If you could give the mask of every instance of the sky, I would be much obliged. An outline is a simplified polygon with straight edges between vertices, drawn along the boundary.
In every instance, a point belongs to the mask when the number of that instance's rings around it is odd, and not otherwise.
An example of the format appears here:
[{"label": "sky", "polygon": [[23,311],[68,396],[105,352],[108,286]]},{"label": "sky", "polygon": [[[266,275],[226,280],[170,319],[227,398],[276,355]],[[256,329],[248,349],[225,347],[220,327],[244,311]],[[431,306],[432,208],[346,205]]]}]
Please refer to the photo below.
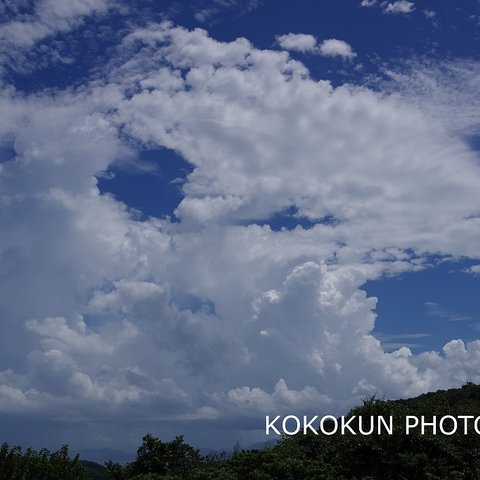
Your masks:
[{"label": "sky", "polygon": [[265,415],[343,414],[366,397],[403,398],[480,380],[480,67],[479,50],[480,5],[479,1],[269,0],[154,1],[150,0],[2,0],[0,8],[0,441],[34,447],[111,448],[133,452],[148,431],[167,441],[181,433],[194,447],[229,448],[238,440],[245,447],[264,438]]}]

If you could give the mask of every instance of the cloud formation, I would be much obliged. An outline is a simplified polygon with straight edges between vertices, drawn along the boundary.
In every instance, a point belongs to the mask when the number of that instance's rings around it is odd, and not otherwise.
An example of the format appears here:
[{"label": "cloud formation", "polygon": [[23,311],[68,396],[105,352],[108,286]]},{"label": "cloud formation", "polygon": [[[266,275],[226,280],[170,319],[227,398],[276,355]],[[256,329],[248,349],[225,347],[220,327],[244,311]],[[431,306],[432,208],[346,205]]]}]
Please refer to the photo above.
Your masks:
[{"label": "cloud formation", "polygon": [[367,8],[372,7],[377,4],[377,0],[362,0],[360,4],[361,7],[365,7]]},{"label": "cloud formation", "polygon": [[262,0],[249,0],[245,1],[233,0],[212,0],[214,1],[200,3],[199,7],[194,15],[195,19],[201,22],[207,22],[219,15],[222,11],[235,10],[241,15],[248,13],[258,7],[263,3]]},{"label": "cloud formation", "polygon": [[[190,421],[200,422],[204,430],[259,430],[258,416],[272,409],[277,414],[296,407],[306,414],[324,408],[337,414],[368,393],[403,396],[479,380],[480,342],[449,341],[441,352],[425,352],[415,356],[405,345],[387,354],[373,334],[376,301],[361,290],[365,282],[383,275],[422,269],[430,254],[478,258],[480,174],[477,155],[451,125],[405,98],[351,85],[333,87],[328,81],[312,79],[306,67],[283,51],[257,49],[244,37],[227,43],[213,39],[202,29],[189,30],[165,22],[135,29],[123,38],[116,56],[92,81],[81,88],[21,95],[5,87],[0,98],[0,140],[13,155],[0,164],[1,263],[5,273],[0,277],[1,338],[8,338],[0,352],[0,411],[5,415],[26,413],[69,423],[95,421],[101,431],[112,420],[127,431],[127,422],[167,425],[175,418],[177,434]],[[139,219],[135,212],[111,196],[99,192],[96,175],[152,146],[174,149],[194,167],[183,185],[184,197],[176,209],[177,222],[158,218]],[[271,216],[292,206],[297,216],[309,219],[313,227],[274,231],[267,225]],[[287,37],[294,48],[310,48],[311,36]],[[338,53],[342,42],[329,39],[330,51]]]},{"label": "cloud formation", "polygon": [[277,40],[280,46],[285,50],[296,51],[304,53],[312,53],[328,57],[334,57],[338,56],[350,60],[354,58],[356,54],[348,43],[342,40],[334,39],[327,39],[318,44],[316,39],[313,35],[307,34],[298,34],[290,33],[284,35],[278,36]]},{"label": "cloud formation", "polygon": [[[446,60],[442,62],[436,62],[425,59],[417,59],[385,67],[385,74],[386,80],[380,80],[381,89],[387,92],[401,95],[403,101],[408,103],[440,122],[450,131],[462,136],[474,136],[480,134],[480,121],[477,113],[480,106],[480,102],[477,93],[480,83],[480,66],[478,62],[467,59]],[[451,86],[462,84],[462,89],[456,89]]]},{"label": "cloud formation", "polygon": [[476,275],[480,275],[480,266],[479,264],[471,266],[467,270],[467,272]]},{"label": "cloud formation", "polygon": [[316,38],[312,35],[309,34],[293,33],[277,36],[277,40],[279,44],[283,49],[304,52],[312,52],[316,50],[317,46],[317,42]]},{"label": "cloud formation", "polygon": [[415,8],[415,3],[405,0],[397,0],[399,1],[392,2],[387,4],[386,1],[383,7],[384,13],[389,14],[408,14],[412,12]]},{"label": "cloud formation", "polygon": [[451,312],[443,308],[442,306],[435,302],[423,302],[427,310],[428,315],[438,318],[443,319],[450,321],[460,321],[473,320],[473,317],[465,315],[461,315],[456,313]]},{"label": "cloud formation", "polygon": [[346,42],[341,40],[335,39],[327,39],[322,42],[319,46],[319,50],[321,55],[332,57],[338,56],[342,57],[346,59],[353,59],[356,55],[351,46]]},{"label": "cloud formation", "polygon": [[[362,0],[359,6],[366,8],[380,8],[384,14],[391,14],[395,15],[402,14],[407,15],[415,10],[415,3],[410,1],[404,0],[399,0],[392,2],[383,1],[379,3],[377,0]],[[429,10],[425,10],[424,13],[427,18],[431,18],[435,16],[435,12]]]},{"label": "cloud formation", "polygon": [[[3,7],[6,14],[6,21],[0,25],[0,68],[4,69],[7,65],[12,68],[21,68],[23,55],[28,55],[30,49],[41,41],[59,34],[68,32],[81,26],[87,17],[91,18],[97,15],[103,15],[110,9],[115,6],[115,0],[75,0],[67,2],[60,0],[41,0],[31,4],[27,2],[19,2],[15,5],[8,3]],[[59,59],[68,63],[69,59]]]}]

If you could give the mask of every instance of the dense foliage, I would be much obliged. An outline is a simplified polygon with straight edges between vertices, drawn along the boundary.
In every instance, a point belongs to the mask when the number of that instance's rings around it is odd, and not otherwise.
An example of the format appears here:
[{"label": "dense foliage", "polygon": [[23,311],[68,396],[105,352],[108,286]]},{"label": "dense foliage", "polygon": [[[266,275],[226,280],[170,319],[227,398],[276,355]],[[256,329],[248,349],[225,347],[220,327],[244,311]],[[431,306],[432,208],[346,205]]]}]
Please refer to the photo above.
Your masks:
[{"label": "dense foliage", "polygon": [[[420,428],[405,434],[405,419],[407,415],[423,416],[430,421],[433,415],[439,417],[450,415],[457,417],[464,415],[480,416],[480,386],[469,383],[458,389],[431,393],[407,400],[387,401],[372,397],[364,400],[363,405],[352,409],[347,417],[356,416],[355,421],[361,416],[366,419],[393,416],[394,433],[390,436],[384,431],[370,435],[337,434],[329,435],[308,433],[283,438],[277,445],[261,450],[244,451],[236,447],[232,455],[220,454],[203,457],[180,436],[169,442],[164,442],[150,434],[144,437],[135,461],[125,465],[107,461],[106,468],[92,462],[79,461],[78,456],[70,460],[67,446],[54,453],[44,449],[39,452],[29,449],[22,453],[20,448],[4,444],[0,450],[0,480],[211,480],[413,480],[480,480],[480,436],[471,428],[466,436],[461,427],[453,435],[433,434],[429,427],[422,435]],[[356,422],[351,422],[354,431],[358,430]]]},{"label": "dense foliage", "polygon": [[44,448],[38,452],[32,449],[28,449],[22,453],[21,447],[15,446],[10,446],[5,442],[0,449],[0,480],[86,480],[84,469],[79,460],[78,455],[72,459],[69,458],[68,447],[64,446],[59,450],[54,453]]}]

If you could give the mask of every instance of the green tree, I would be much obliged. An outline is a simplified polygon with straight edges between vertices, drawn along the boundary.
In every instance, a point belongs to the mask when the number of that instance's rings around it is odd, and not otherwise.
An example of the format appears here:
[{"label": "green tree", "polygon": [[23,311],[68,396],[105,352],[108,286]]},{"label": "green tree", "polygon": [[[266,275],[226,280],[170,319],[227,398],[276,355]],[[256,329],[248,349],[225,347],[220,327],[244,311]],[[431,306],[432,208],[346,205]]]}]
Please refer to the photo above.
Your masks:
[{"label": "green tree", "polygon": [[201,459],[199,452],[189,445],[184,443],[183,436],[178,436],[169,442],[164,442],[157,438],[150,433],[143,437],[142,443],[137,452],[137,459],[133,462],[124,467],[116,463],[111,462],[107,462],[107,478],[114,480],[134,479],[137,480],[153,480],[159,478],[184,479],[196,467],[200,465]]},{"label": "green tree", "polygon": [[19,446],[10,446],[5,442],[0,449],[0,480],[86,480],[85,471],[79,460],[78,455],[71,459],[69,457],[68,446],[64,445],[58,451],[52,452],[47,449],[43,449],[38,452],[29,448],[23,453]]}]

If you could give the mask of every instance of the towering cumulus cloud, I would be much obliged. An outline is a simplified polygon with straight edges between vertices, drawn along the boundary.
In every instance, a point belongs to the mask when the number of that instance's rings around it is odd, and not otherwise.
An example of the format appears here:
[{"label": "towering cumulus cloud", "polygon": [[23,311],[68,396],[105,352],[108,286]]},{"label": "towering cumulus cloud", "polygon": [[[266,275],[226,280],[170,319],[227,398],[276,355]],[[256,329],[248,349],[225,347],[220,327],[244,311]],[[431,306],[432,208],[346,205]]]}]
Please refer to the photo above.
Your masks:
[{"label": "towering cumulus cloud", "polygon": [[[334,87],[327,81],[312,79],[306,67],[281,50],[259,50],[244,38],[220,43],[201,29],[188,30],[164,21],[130,31],[116,48],[115,56],[90,82],[78,87],[19,94],[5,82],[0,100],[2,152],[12,152],[0,166],[0,255],[1,259],[0,292],[1,335],[0,410],[4,417],[67,425],[81,438],[87,438],[89,424],[96,422],[94,442],[109,441],[120,431],[133,438],[160,422],[164,433],[181,433],[199,424],[204,432],[215,431],[222,442],[233,431],[261,429],[263,413],[282,414],[294,409],[303,413],[339,412],[367,394],[404,396],[480,378],[480,342],[449,341],[441,351],[415,354],[405,347],[387,354],[373,335],[376,299],[367,296],[361,285],[383,275],[420,269],[429,255],[479,257],[480,171],[476,154],[444,123],[399,97],[351,85]],[[193,170],[183,183],[183,198],[175,210],[177,220],[142,217],[109,194],[100,194],[96,177],[114,164],[134,161],[140,149],[164,147],[175,151],[191,164]],[[309,222],[309,227],[273,231],[267,220],[288,209]]]}]

